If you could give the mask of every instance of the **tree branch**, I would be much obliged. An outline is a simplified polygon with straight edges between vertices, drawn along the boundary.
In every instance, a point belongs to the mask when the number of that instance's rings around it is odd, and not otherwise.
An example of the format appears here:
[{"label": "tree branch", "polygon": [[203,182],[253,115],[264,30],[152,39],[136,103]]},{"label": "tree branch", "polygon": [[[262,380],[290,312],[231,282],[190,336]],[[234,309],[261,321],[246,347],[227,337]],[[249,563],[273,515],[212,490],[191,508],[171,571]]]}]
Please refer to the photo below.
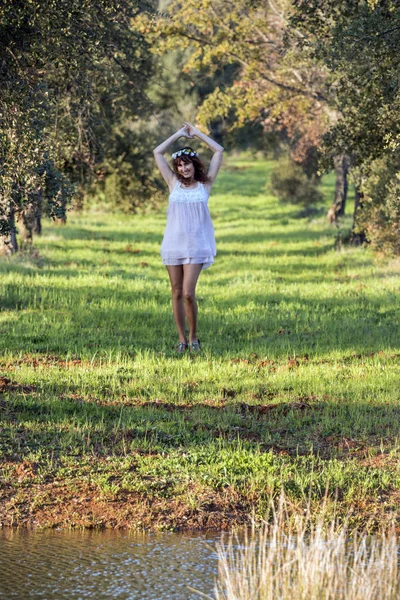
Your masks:
[{"label": "tree branch", "polygon": [[[324,103],[329,101],[324,95],[319,92],[309,91],[279,82],[263,73],[259,72],[260,78],[284,90],[300,95],[318,100],[324,102]],[[212,43],[208,40],[190,35],[180,31],[179,35],[187,39],[198,42],[202,45],[207,45],[215,48],[217,45]],[[247,68],[250,68],[249,63],[233,52],[227,52],[227,55],[235,59],[238,63]]]},{"label": "tree branch", "polygon": [[374,37],[376,38],[380,37],[384,35],[386,35],[392,32],[400,29],[400,26],[397,26],[392,28],[375,35]]}]

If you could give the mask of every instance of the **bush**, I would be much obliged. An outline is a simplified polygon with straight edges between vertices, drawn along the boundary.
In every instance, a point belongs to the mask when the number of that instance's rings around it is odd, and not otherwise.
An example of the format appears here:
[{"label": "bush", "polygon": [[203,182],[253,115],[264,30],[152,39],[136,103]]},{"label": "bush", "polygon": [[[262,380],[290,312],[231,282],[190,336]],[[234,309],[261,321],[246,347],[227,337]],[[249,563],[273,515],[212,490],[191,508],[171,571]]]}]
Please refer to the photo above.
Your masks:
[{"label": "bush", "polygon": [[150,208],[158,208],[163,201],[165,195],[157,184],[157,173],[151,171],[139,178],[135,172],[129,164],[123,164],[114,172],[109,174],[105,179],[102,186],[97,191],[97,198],[103,205],[111,210],[134,214]]},{"label": "bush", "polygon": [[288,203],[305,205],[315,205],[322,201],[322,195],[318,188],[319,179],[315,175],[308,178],[301,166],[295,163],[289,158],[285,158],[280,160],[271,173],[270,186],[272,193],[278,197],[281,202]]},{"label": "bush", "polygon": [[107,210],[124,212],[133,214],[151,208],[157,208],[165,199],[164,187],[162,179],[155,165],[152,149],[157,143],[149,131],[127,122],[115,136],[115,146],[109,156],[98,167],[98,178],[86,192],[84,203],[85,206],[100,204]]},{"label": "bush", "polygon": [[362,186],[363,197],[362,202],[356,216],[356,225],[354,233],[364,231],[367,239],[375,250],[388,254],[400,254],[400,154],[396,157],[376,160],[372,165],[370,174]]}]

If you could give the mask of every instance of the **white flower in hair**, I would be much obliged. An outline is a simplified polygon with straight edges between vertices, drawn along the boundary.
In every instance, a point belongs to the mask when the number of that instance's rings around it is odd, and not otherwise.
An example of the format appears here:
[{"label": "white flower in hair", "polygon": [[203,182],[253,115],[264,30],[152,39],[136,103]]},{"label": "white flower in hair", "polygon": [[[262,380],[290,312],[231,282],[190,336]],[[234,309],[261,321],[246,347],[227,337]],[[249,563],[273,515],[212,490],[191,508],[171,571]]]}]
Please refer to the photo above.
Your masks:
[{"label": "white flower in hair", "polygon": [[185,148],[176,152],[171,155],[173,160],[174,160],[179,157],[183,154],[188,155],[194,157],[198,157],[198,153],[187,148]]}]

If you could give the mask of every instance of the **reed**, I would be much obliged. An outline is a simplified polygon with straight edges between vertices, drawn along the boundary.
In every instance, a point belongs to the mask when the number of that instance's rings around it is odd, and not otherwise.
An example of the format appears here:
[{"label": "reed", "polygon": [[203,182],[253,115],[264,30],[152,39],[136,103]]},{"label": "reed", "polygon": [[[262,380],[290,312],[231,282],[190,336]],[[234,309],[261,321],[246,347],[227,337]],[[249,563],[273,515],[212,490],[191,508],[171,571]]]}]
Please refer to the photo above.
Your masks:
[{"label": "reed", "polygon": [[218,544],[219,574],[215,589],[215,600],[333,600],[393,600],[400,597],[399,554],[399,543],[394,530],[378,536],[371,537],[362,533],[350,535],[346,524],[339,526],[333,519],[327,529],[322,518],[313,523],[310,511],[292,521],[288,520],[286,500],[282,500],[276,512],[272,511],[272,519],[260,529],[254,528],[243,536],[231,536],[227,543],[223,540]]}]

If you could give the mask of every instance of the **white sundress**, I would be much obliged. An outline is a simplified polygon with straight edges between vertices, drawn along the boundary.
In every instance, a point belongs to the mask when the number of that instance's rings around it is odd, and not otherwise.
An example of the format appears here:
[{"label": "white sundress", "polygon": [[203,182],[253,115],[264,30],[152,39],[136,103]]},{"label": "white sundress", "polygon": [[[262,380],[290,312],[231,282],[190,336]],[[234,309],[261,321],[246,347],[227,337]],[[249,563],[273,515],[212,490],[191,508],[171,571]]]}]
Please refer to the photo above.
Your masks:
[{"label": "white sundress", "polygon": [[202,183],[198,182],[196,188],[188,189],[183,186],[178,180],[169,197],[169,202],[167,212],[167,221],[160,252],[164,265],[202,264],[204,270],[213,264],[216,253],[216,247],[214,229],[208,207],[209,194],[206,188]]}]

